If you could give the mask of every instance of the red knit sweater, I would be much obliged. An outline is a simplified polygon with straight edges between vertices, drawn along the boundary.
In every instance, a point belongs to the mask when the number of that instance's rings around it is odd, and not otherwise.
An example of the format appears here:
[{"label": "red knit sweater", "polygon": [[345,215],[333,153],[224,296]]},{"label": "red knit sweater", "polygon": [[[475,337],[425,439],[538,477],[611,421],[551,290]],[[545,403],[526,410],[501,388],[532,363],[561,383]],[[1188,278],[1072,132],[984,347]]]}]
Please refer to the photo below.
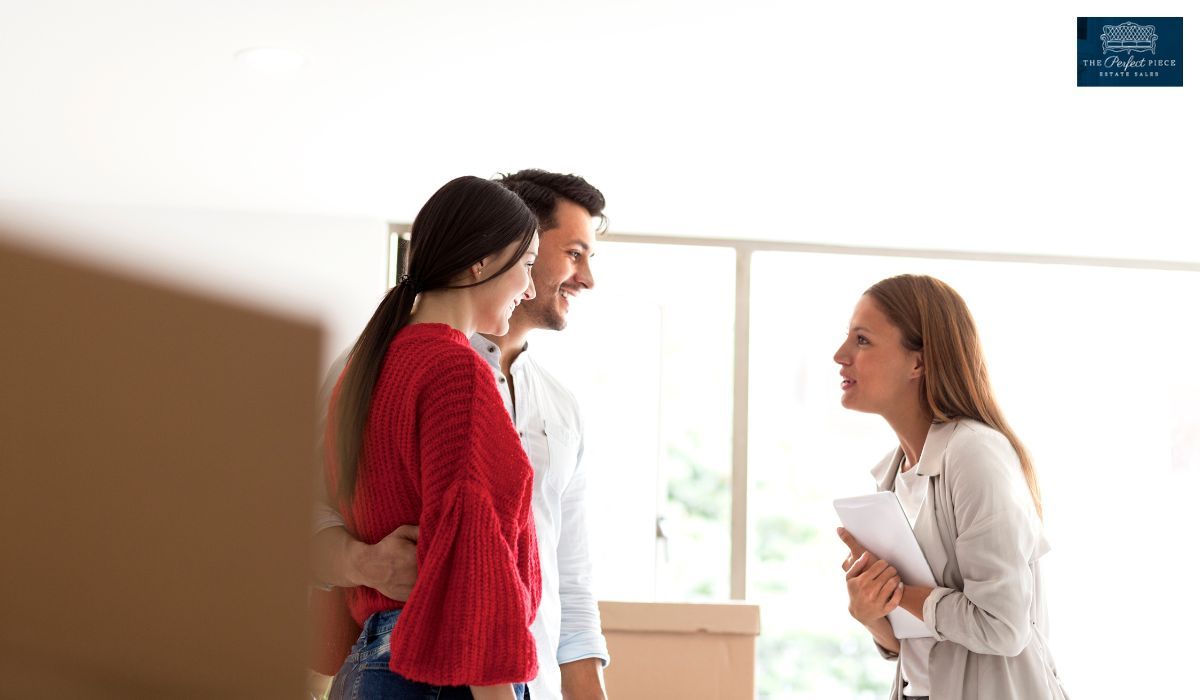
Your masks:
[{"label": "red knit sweater", "polygon": [[407,603],[399,603],[365,586],[350,590],[349,609],[360,625],[374,612],[403,608],[392,637],[390,669],[411,680],[439,685],[489,685],[532,680],[537,674],[535,642],[529,630],[540,602],[540,572],[531,503],[533,472],[490,369],[461,332],[442,324],[415,324],[404,327],[391,343],[372,397],[354,500],[340,507],[348,525],[360,540],[374,544],[402,524],[419,523],[418,578]]}]

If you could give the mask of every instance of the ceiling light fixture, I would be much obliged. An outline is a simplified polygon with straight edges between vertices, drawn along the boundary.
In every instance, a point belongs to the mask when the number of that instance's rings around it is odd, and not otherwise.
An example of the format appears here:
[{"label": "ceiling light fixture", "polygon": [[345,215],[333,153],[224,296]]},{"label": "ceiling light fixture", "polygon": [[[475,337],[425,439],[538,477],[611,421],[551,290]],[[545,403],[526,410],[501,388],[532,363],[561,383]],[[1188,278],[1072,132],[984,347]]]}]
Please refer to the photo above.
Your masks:
[{"label": "ceiling light fixture", "polygon": [[235,60],[257,73],[268,74],[282,74],[298,71],[307,61],[303,55],[295,51],[288,49],[268,47],[246,48],[235,53]]}]

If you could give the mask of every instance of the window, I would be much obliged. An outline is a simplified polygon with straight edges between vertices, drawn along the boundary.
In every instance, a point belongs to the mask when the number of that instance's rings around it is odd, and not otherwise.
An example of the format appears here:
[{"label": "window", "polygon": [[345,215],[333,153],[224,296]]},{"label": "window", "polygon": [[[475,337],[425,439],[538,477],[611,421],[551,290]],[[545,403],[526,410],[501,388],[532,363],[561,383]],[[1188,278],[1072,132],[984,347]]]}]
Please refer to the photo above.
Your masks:
[{"label": "window", "polygon": [[[957,288],[975,314],[1000,404],[1034,458],[1041,479],[1051,551],[1044,568],[1051,605],[1051,648],[1072,694],[1101,696],[1112,686],[1129,686],[1151,695],[1170,695],[1170,674],[1136,675],[1138,668],[1186,668],[1188,650],[1174,595],[1136,595],[1136,612],[1121,602],[1125,587],[1142,590],[1147,576],[1186,575],[1194,496],[1200,484],[1200,332],[1192,306],[1200,296],[1200,268],[1184,265],[1176,270],[1045,264],[970,256],[974,259],[820,252],[801,246],[733,241],[638,242],[635,237],[610,235],[596,258],[598,289],[578,300],[568,332],[535,335],[538,358],[577,393],[585,416],[597,592],[603,598],[687,600],[724,599],[744,581],[748,599],[761,605],[763,632],[759,640],[758,693],[763,699],[880,697],[890,685],[894,666],[878,658],[869,637],[848,615],[831,499],[874,489],[868,471],[896,442],[881,418],[843,410],[834,355],[858,296],[875,281],[902,272],[933,274]],[[747,398],[747,538],[733,538],[735,443],[737,391]],[[738,259],[749,259],[749,384],[736,387],[734,361]],[[1088,657],[1112,653],[1115,644],[1124,660],[1099,677],[1084,674]],[[748,564],[743,572],[735,565],[740,550]]]},{"label": "window", "polygon": [[734,251],[730,248],[602,242],[593,264],[598,289],[580,296],[574,303],[567,332],[541,332],[531,338],[540,361],[577,395],[586,424],[585,444],[593,554],[595,591],[609,599],[672,600],[729,599],[730,506]]}]

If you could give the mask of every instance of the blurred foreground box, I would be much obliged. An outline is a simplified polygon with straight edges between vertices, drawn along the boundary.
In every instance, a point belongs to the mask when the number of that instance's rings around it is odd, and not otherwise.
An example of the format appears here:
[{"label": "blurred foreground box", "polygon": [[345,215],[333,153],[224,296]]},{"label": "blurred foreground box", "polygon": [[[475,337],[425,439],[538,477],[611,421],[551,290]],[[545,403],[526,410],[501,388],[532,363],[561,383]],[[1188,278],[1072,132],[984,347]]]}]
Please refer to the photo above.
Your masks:
[{"label": "blurred foreground box", "polygon": [[3,374],[0,408],[0,568],[0,698],[301,698],[304,691],[306,563],[320,332],[315,326],[141,282],[8,243],[0,231],[0,364]]}]

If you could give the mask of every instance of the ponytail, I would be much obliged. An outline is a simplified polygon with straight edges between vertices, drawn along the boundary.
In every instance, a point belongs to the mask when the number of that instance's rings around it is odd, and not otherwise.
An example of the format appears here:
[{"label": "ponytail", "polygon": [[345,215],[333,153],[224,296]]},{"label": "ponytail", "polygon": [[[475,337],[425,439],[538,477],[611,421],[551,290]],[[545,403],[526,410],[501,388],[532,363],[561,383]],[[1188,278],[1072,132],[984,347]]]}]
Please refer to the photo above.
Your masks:
[{"label": "ponytail", "polygon": [[334,419],[336,423],[336,451],[338,470],[338,499],[346,501],[353,499],[362,445],[362,436],[366,426],[372,395],[391,341],[408,322],[412,312],[417,291],[415,282],[405,277],[387,293],[354,345],[341,381],[334,409]]}]

